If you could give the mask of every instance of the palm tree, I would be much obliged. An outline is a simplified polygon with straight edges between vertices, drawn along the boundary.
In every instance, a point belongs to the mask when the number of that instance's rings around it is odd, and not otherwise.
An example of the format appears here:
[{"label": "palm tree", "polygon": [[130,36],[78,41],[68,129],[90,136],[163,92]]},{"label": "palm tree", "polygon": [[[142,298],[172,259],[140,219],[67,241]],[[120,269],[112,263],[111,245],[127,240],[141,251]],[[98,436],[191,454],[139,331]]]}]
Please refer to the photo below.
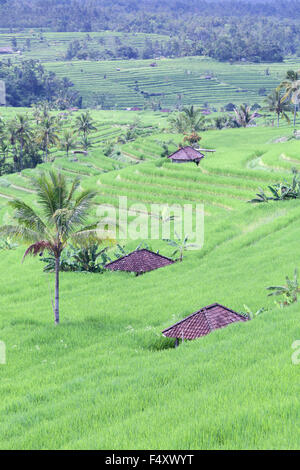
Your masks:
[{"label": "palm tree", "polygon": [[276,89],[263,101],[267,104],[266,105],[263,109],[271,112],[275,112],[277,115],[277,125],[279,128],[279,123],[280,117],[284,118],[290,124],[290,120],[287,114],[291,109],[289,104],[285,102],[282,102],[282,96],[281,92],[277,89]]},{"label": "palm tree", "polygon": [[84,137],[80,140],[80,144],[83,148],[86,153],[90,147],[91,149],[93,146],[92,142],[86,137]]},{"label": "palm tree", "polygon": [[25,115],[20,114],[16,116],[15,121],[15,133],[16,139],[19,143],[20,144],[19,165],[20,169],[22,169],[23,152],[25,143],[32,137],[32,133],[29,122],[28,117]]},{"label": "palm tree", "polygon": [[33,104],[32,107],[33,111],[32,112],[35,119],[37,125],[44,119],[49,118],[49,112],[50,110],[49,103],[46,101],[35,104]]},{"label": "palm tree", "polygon": [[187,122],[182,113],[180,113],[174,116],[170,116],[168,120],[169,120],[172,130],[173,130],[177,133],[184,134],[187,130]]},{"label": "palm tree", "polygon": [[239,127],[248,127],[254,120],[257,116],[257,112],[251,113],[250,107],[246,105],[242,105],[238,108],[235,108],[234,111],[235,115],[234,120],[235,124]]},{"label": "palm tree", "polygon": [[44,151],[44,161],[47,162],[48,158],[48,153],[50,145],[55,145],[58,140],[58,136],[56,133],[57,129],[56,124],[56,118],[53,116],[44,118],[40,123],[40,126],[38,132],[37,138],[37,142],[41,144]]},{"label": "palm tree", "polygon": [[69,152],[70,150],[76,147],[76,143],[75,136],[73,132],[68,130],[65,130],[61,139],[60,140],[60,145],[62,149],[66,151],[67,156],[68,158]]},{"label": "palm tree", "polygon": [[0,136],[4,136],[3,135],[5,132],[5,122],[1,115],[0,116]]},{"label": "palm tree", "polygon": [[17,141],[16,128],[16,124],[15,120],[11,120],[13,121],[9,121],[7,125],[7,132],[8,140],[12,148],[13,158],[14,164],[14,168],[16,172],[17,169],[17,151],[16,147]]},{"label": "palm tree", "polygon": [[50,170],[49,175],[42,173],[36,178],[31,179],[36,192],[41,215],[23,201],[16,199],[8,203],[15,210],[14,215],[15,224],[0,227],[0,233],[20,239],[31,244],[25,252],[23,260],[29,255],[36,255],[47,251],[55,257],[55,299],[53,307],[55,324],[59,324],[59,283],[60,261],[61,255],[69,241],[77,242],[81,240],[95,239],[102,242],[97,235],[97,229],[96,225],[85,227],[83,225],[87,219],[91,205],[96,193],[90,190],[86,190],[76,194],[80,181],[76,178],[68,189],[66,177],[61,174]]},{"label": "palm tree", "polygon": [[83,133],[83,137],[86,138],[89,133],[93,130],[97,130],[92,119],[89,112],[88,111],[85,113],[83,113],[79,116],[77,116],[76,121],[76,128],[79,133]]},{"label": "palm tree", "polygon": [[183,108],[182,112],[192,133],[204,130],[204,126],[205,118],[202,114],[200,108],[196,109],[192,104],[192,106]]},{"label": "palm tree", "polygon": [[294,129],[296,126],[296,119],[297,113],[300,97],[300,71],[296,72],[292,70],[287,72],[286,79],[279,85],[278,90],[284,89],[285,92],[281,100],[283,104],[289,99],[294,106]]}]

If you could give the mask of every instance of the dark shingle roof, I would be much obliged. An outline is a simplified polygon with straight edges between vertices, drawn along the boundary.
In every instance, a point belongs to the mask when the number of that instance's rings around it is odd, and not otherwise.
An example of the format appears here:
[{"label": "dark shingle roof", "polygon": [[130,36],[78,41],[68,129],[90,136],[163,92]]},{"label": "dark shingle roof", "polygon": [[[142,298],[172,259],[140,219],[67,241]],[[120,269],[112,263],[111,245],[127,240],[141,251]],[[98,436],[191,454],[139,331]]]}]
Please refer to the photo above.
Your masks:
[{"label": "dark shingle roof", "polygon": [[235,312],[232,310],[217,303],[205,307],[182,320],[181,321],[166,329],[162,332],[164,336],[175,338],[183,338],[189,340],[204,336],[217,329],[225,327],[232,323],[239,321],[246,321],[249,319],[244,316]]},{"label": "dark shingle roof", "polygon": [[187,162],[194,161],[200,161],[204,156],[203,154],[193,148],[189,146],[180,149],[175,152],[169,156],[168,157],[168,158],[176,160],[187,161]]},{"label": "dark shingle roof", "polygon": [[142,273],[154,270],[174,263],[174,261],[170,259],[159,254],[153,252],[146,249],[141,249],[133,252],[106,265],[106,268],[114,271],[119,270],[138,273]]},{"label": "dark shingle roof", "polygon": [[0,49],[0,53],[13,53],[13,49],[10,47],[1,47]]}]

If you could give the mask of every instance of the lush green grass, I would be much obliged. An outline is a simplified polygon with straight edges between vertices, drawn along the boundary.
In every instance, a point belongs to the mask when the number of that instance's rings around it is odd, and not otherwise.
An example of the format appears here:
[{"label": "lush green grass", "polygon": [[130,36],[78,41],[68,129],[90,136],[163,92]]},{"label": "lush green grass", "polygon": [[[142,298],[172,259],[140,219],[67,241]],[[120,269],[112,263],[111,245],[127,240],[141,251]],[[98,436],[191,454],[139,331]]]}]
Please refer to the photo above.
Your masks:
[{"label": "lush green grass", "polygon": [[[205,57],[193,57],[176,59],[162,59],[157,61],[157,67],[150,67],[152,60],[108,61],[93,62],[89,61],[53,62],[46,63],[47,67],[52,70],[60,77],[67,76],[74,82],[75,86],[82,94],[86,106],[94,104],[96,96],[104,96],[103,106],[122,108],[137,106],[150,106],[151,102],[160,102],[163,107],[172,107],[176,105],[191,104],[203,106],[207,103],[212,107],[218,108],[232,102],[236,104],[243,103],[262,103],[264,97],[259,94],[260,88],[265,88],[266,93],[277,87],[285,75],[288,69],[299,69],[299,61],[293,60],[288,60],[281,64],[249,64],[245,63],[235,64],[221,63]],[[152,94],[149,98],[145,98],[141,91]],[[140,91],[135,91],[137,82]],[[267,67],[270,74],[266,75]],[[206,79],[209,75],[213,79]]]},{"label": "lush green grass", "polygon": [[[86,33],[75,32],[61,33],[46,32],[42,34],[37,30],[26,30],[12,33],[5,30],[0,30],[0,47],[10,46],[12,39],[16,37],[18,53],[7,56],[0,56],[4,60],[9,59],[15,62],[31,59],[39,60],[49,69],[54,71],[60,77],[69,77],[82,95],[84,107],[99,105],[99,107],[125,109],[129,107],[150,107],[153,102],[167,108],[172,108],[178,105],[193,104],[203,106],[207,104],[218,109],[231,101],[236,104],[245,102],[249,103],[262,102],[264,98],[258,91],[263,88],[268,93],[278,85],[285,75],[288,69],[299,69],[299,60],[295,58],[287,58],[284,63],[265,64],[237,63],[233,64],[221,63],[206,57],[189,57],[176,59],[142,60],[110,60],[98,61],[74,60],[68,61],[64,60],[69,44],[75,40],[86,42],[88,49],[102,52],[106,49],[114,51],[124,44],[134,47],[141,53],[147,39],[162,42],[170,38],[162,35],[149,35],[140,33],[130,34],[119,33],[110,31],[90,33],[88,38]],[[157,67],[149,67],[153,61],[157,63]],[[25,44],[30,39],[30,50]],[[150,94],[146,99],[142,92]],[[269,76],[265,73],[269,68]]]},{"label": "lush green grass", "polygon": [[[17,50],[11,57],[16,61],[24,59],[28,60],[31,59],[44,61],[64,60],[70,43],[76,40],[85,43],[86,47],[90,52],[94,51],[102,53],[107,49],[115,53],[118,48],[123,46],[125,41],[127,46],[133,47],[141,54],[145,46],[145,41],[148,39],[159,42],[169,40],[168,36],[155,34],[133,33],[124,33],[108,31],[87,33],[81,32],[51,32],[47,31],[42,33],[38,30],[25,30],[18,32],[12,32],[0,29],[0,47],[10,47],[13,39],[15,38],[17,42]],[[27,43],[28,39],[31,43],[28,49]]]},{"label": "lush green grass", "polygon": [[[54,328],[49,293],[53,286],[53,274],[43,274],[40,259],[30,259],[20,265],[24,247],[0,253],[1,282],[0,311],[0,339],[7,344],[7,365],[0,367],[0,448],[125,449],[218,449],[299,448],[299,432],[296,424],[300,410],[297,399],[299,368],[291,362],[292,343],[299,338],[299,305],[280,311],[264,288],[283,282],[286,274],[291,275],[299,259],[299,226],[300,206],[298,201],[252,205],[246,203],[255,193],[257,188],[288,176],[293,165],[299,168],[298,140],[276,145],[272,141],[292,133],[290,128],[259,128],[205,132],[201,145],[218,149],[198,166],[169,164],[158,167],[160,148],[156,141],[170,139],[171,135],[159,133],[125,146],[126,152],[145,156],[141,164],[103,173],[84,175],[81,186],[99,189],[98,202],[117,203],[117,195],[127,194],[130,202],[144,202],[148,209],[151,202],[205,203],[205,242],[202,250],[187,252],[184,261],[137,278],[123,273],[87,274],[61,273],[61,326]],[[242,312],[246,303],[254,312],[263,306],[270,310],[251,322],[236,324],[198,340],[185,343],[175,350],[160,334],[163,329],[203,306],[217,301]],[[30,202],[35,201],[28,176],[37,170],[27,170],[21,173],[0,178],[0,197],[17,195]],[[94,115],[99,121],[118,124],[132,118],[132,113],[102,112]],[[82,162],[74,162],[67,169],[65,156],[55,159],[54,166],[63,166],[70,176],[82,171]],[[104,158],[97,146],[89,157],[100,169]],[[1,198],[0,215],[4,221],[10,220],[5,197]],[[164,254],[171,254],[170,247],[159,241],[152,244]],[[148,124],[152,118],[149,113],[143,117]],[[138,242],[130,242],[128,247],[135,248]],[[172,136],[176,143],[183,136]],[[152,122],[161,122],[156,114]]]}]

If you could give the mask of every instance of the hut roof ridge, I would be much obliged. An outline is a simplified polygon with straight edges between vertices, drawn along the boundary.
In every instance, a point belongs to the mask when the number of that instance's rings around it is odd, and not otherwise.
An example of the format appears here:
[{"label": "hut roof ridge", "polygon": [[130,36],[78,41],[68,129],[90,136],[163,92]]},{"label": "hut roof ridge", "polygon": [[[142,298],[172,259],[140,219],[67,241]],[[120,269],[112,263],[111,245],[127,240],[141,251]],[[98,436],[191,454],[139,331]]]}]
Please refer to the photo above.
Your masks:
[{"label": "hut roof ridge", "polygon": [[210,331],[214,331],[216,329],[211,323],[210,319],[209,319],[207,314],[210,309],[217,307],[221,308],[241,318],[241,320],[247,321],[246,320],[248,319],[245,316],[221,304],[217,303],[214,303],[204,307],[188,316],[169,327],[165,329],[164,329],[162,333],[164,334],[173,329],[173,328],[182,324],[199,314],[203,314],[208,326]]},{"label": "hut roof ridge", "polygon": [[[120,264],[120,268],[119,270],[135,272],[145,272],[149,271],[163,267],[168,264],[173,264],[175,261],[160,254],[144,248],[140,249],[137,249],[132,252],[117,259],[109,263],[104,267],[114,270],[118,270],[118,268],[113,269],[116,265]],[[135,256],[142,253],[140,259]],[[130,263],[130,258],[133,258],[131,264]],[[158,264],[157,260],[162,260]],[[149,254],[150,258],[146,256]],[[126,267],[126,260],[128,264]]]}]

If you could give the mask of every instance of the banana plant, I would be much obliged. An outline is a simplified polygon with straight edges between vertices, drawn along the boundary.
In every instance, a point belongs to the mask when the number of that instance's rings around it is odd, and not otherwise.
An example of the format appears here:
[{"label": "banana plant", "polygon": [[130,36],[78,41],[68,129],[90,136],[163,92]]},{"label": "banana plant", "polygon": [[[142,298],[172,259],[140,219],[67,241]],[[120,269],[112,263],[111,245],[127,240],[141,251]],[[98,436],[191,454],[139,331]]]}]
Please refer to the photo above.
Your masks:
[{"label": "banana plant", "polygon": [[266,195],[262,188],[259,188],[259,193],[258,193],[255,195],[258,197],[251,200],[247,202],[251,203],[257,203],[268,202],[271,198],[266,196]]},{"label": "banana plant", "polygon": [[280,286],[271,286],[266,289],[271,292],[268,296],[283,296],[283,301],[277,304],[281,307],[288,306],[298,301],[298,295],[300,291],[298,279],[298,271],[296,267],[294,273],[294,278],[290,279],[286,275],[286,285]]},{"label": "banana plant", "polygon": [[167,242],[169,246],[171,246],[175,248],[175,249],[171,256],[173,257],[177,254],[179,253],[179,257],[178,259],[181,263],[183,260],[183,256],[184,252],[188,250],[190,248],[195,248],[199,247],[195,244],[188,243],[188,235],[186,235],[182,238],[180,238],[180,237],[176,231],[175,232],[176,239],[175,240],[167,239],[163,239],[163,241]]},{"label": "banana plant", "polygon": [[255,312],[252,311],[248,306],[244,304],[244,306],[246,313],[247,317],[251,320],[257,317],[261,314],[267,310],[263,307],[258,310]]},{"label": "banana plant", "polygon": [[293,168],[293,178],[291,183],[285,180],[282,182],[267,186],[271,193],[271,197],[266,195],[262,188],[259,188],[260,192],[256,194],[257,198],[255,198],[249,201],[251,203],[255,203],[268,202],[269,200],[280,201],[290,199],[296,199],[300,198],[300,181],[297,170]]}]

